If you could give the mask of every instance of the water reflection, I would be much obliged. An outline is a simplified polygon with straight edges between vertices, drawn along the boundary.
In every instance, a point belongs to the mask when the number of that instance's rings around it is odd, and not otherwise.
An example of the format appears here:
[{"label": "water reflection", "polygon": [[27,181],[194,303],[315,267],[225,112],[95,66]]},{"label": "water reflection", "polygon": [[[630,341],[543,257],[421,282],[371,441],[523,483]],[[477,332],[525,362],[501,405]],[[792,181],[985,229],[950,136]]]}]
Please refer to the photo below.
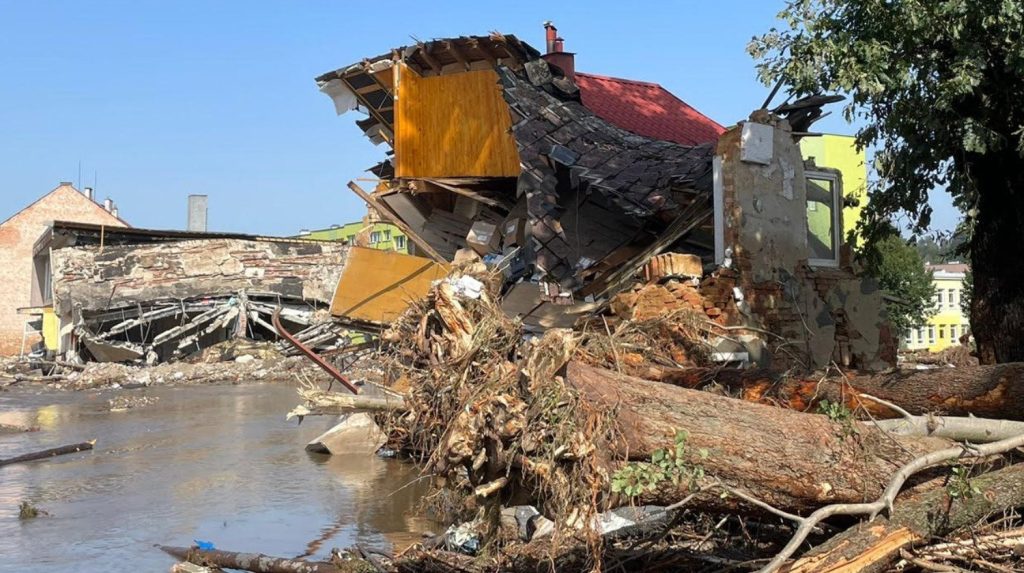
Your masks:
[{"label": "water reflection", "polygon": [[[317,557],[326,557],[331,547],[344,547],[357,542],[379,548],[410,541],[431,524],[407,516],[428,485],[425,479],[404,487],[419,476],[415,468],[399,462],[364,456],[333,457],[306,453],[301,446],[331,425],[329,419],[307,419],[300,427],[284,421],[284,413],[295,403],[294,389],[277,385],[142,389],[135,392],[160,398],[154,405],[126,412],[106,412],[106,400],[113,394],[100,392],[36,394],[13,392],[0,395],[0,422],[42,426],[41,432],[0,436],[0,456],[5,457],[51,446],[97,438],[95,451],[0,469],[0,571],[89,570],[120,571],[166,570],[173,561],[151,547],[155,544],[187,545],[194,539],[212,540],[220,548],[295,556],[310,552]],[[54,515],[25,522],[17,520],[17,503],[28,499]]]}]

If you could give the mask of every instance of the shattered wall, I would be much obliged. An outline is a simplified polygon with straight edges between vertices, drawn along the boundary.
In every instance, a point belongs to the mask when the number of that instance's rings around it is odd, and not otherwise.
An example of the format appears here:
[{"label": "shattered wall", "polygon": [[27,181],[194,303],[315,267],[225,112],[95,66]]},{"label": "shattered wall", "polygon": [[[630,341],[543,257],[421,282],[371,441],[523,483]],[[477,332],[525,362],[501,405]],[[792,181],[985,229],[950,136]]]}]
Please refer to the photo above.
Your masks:
[{"label": "shattered wall", "polygon": [[63,320],[70,316],[72,309],[97,310],[139,302],[161,299],[184,299],[199,296],[236,293],[243,290],[255,293],[275,294],[291,298],[330,302],[349,248],[336,242],[284,242],[213,239],[153,244],[106,247],[76,247],[53,250],[52,256],[54,307]]},{"label": "shattered wall", "polygon": [[882,295],[875,280],[855,274],[847,252],[837,267],[815,266],[808,263],[807,216],[807,190],[803,160],[787,121],[763,112],[756,112],[748,123],[752,126],[737,125],[721,137],[717,151],[716,211],[720,226],[719,258],[724,269],[711,277],[714,292],[734,299],[733,304],[721,306],[733,309],[728,322],[761,328],[781,337],[785,344],[770,340],[764,341],[779,350],[765,357],[776,362],[775,366],[824,367],[832,363],[877,371],[893,362],[895,343],[888,327]]}]

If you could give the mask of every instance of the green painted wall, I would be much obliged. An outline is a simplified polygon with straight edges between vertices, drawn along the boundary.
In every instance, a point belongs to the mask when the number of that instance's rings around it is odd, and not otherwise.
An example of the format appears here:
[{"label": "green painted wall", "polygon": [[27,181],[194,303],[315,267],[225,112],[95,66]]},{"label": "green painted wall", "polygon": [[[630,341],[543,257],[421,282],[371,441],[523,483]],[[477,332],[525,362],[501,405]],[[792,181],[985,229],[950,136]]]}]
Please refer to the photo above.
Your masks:
[{"label": "green painted wall", "polygon": [[[845,206],[842,213],[844,236],[844,242],[847,242],[849,232],[855,228],[863,209],[867,204],[867,164],[866,151],[858,151],[853,136],[826,134],[821,136],[805,137],[800,140],[800,146],[804,159],[814,158],[815,164],[820,167],[827,167],[839,170],[842,174],[842,196],[855,199]],[[818,224],[826,229],[829,223],[823,218],[823,212],[815,215],[824,219]]]},{"label": "green painted wall", "polygon": [[[366,246],[382,250],[390,250],[409,254],[410,248],[408,237],[397,227],[388,223],[371,223],[366,234],[369,242]],[[367,226],[362,221],[341,225],[336,228],[313,230],[306,234],[299,235],[300,237],[314,240],[345,241],[354,244],[356,235],[366,230]]]}]

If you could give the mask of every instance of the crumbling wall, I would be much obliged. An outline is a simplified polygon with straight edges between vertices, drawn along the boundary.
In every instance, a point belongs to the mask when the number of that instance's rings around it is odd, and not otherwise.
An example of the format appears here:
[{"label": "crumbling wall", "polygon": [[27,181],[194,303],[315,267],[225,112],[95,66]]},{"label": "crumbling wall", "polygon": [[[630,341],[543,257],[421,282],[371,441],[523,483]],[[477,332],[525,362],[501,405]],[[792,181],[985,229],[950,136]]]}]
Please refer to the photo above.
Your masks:
[{"label": "crumbling wall", "polygon": [[55,250],[52,254],[52,264],[55,312],[65,320],[75,307],[81,310],[100,310],[132,303],[166,299],[185,299],[200,296],[232,294],[242,291],[279,295],[295,299],[313,300],[328,303],[331,299],[348,251],[347,246],[334,242],[282,242],[259,240],[212,239],[142,245],[73,247]]},{"label": "crumbling wall", "polygon": [[[720,206],[723,269],[706,279],[701,293],[734,297],[738,314],[726,317],[731,324],[752,326],[773,333],[787,343],[764,340],[778,351],[764,357],[778,367],[820,368],[834,363],[876,371],[891,363],[893,342],[887,323],[882,293],[873,279],[858,276],[846,255],[837,267],[810,266],[806,215],[807,195],[803,160],[787,121],[763,112],[755,112],[745,129],[742,123],[723,135],[716,150],[720,164],[717,194]],[[724,300],[717,305],[728,308]]]}]

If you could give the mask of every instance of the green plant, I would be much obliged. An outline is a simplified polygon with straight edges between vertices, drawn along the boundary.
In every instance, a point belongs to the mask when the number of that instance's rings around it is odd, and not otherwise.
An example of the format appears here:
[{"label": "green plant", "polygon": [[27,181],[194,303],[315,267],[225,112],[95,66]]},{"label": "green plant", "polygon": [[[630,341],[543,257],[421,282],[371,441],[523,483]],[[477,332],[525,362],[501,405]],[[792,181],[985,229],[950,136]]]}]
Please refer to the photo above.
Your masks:
[{"label": "green plant", "polygon": [[[668,449],[659,449],[653,452],[650,462],[637,462],[628,464],[613,474],[611,488],[613,493],[622,493],[630,497],[634,497],[646,491],[653,491],[662,483],[668,481],[677,486],[686,482],[692,489],[704,476],[703,467],[687,461],[687,431],[676,431],[674,448]],[[701,459],[707,459],[709,452],[702,448],[696,452]]]},{"label": "green plant", "polygon": [[829,418],[829,420],[840,425],[842,430],[840,436],[844,438],[854,435],[858,433],[855,424],[855,418],[852,411],[841,402],[835,402],[828,400],[822,400],[818,405],[818,412]]},{"label": "green plant", "polygon": [[951,474],[946,484],[946,489],[949,496],[954,499],[968,499],[976,495],[981,493],[981,489],[970,481],[970,468],[963,465],[956,465],[951,468]]}]

